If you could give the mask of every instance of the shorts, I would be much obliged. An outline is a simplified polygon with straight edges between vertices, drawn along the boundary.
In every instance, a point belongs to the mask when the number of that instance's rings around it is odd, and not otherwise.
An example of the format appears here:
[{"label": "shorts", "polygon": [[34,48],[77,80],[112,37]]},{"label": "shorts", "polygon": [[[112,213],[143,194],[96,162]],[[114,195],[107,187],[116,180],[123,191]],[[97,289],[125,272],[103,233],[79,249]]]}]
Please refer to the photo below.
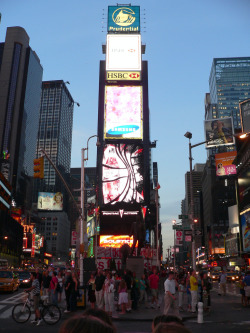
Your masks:
[{"label": "shorts", "polygon": [[33,296],[34,306],[34,310],[35,310],[39,309],[39,306],[40,296],[35,295]]},{"label": "shorts", "polygon": [[158,297],[158,289],[151,289],[151,293],[152,297]]}]

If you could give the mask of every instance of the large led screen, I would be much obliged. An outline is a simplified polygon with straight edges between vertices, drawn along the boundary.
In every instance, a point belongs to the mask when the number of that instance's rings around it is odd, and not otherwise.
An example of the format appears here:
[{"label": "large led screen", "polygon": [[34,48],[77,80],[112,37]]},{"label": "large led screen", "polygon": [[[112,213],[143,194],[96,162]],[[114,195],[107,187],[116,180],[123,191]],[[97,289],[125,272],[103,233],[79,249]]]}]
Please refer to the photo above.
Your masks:
[{"label": "large led screen", "polygon": [[131,34],[127,35],[115,34],[107,34],[106,61],[106,71],[118,70],[122,71],[126,70],[131,71],[141,70],[141,35],[135,34],[137,35]]},{"label": "large led screen", "polygon": [[237,153],[236,151],[231,151],[233,152],[228,152],[217,154],[215,154],[216,170],[216,175],[219,176],[226,176],[230,175],[235,174],[237,173],[236,169],[236,165],[233,164],[233,162],[236,157]]},{"label": "large led screen", "polygon": [[39,210],[62,211],[63,209],[63,195],[61,192],[53,193],[43,192],[39,192],[38,195],[38,205],[37,205]]},{"label": "large led screen", "polygon": [[205,131],[206,143],[206,147],[209,148],[217,146],[222,146],[235,144],[234,143],[233,128],[232,123],[232,119],[230,116],[229,118],[225,118],[208,120],[205,121]]},{"label": "large led screen", "polygon": [[245,133],[249,133],[250,131],[250,99],[248,99],[248,100],[241,102],[239,106],[240,106],[240,111],[241,121],[242,131]]},{"label": "large led screen", "polygon": [[105,86],[105,124],[104,135],[105,139],[143,139],[142,112],[142,86]]},{"label": "large led screen", "polygon": [[241,215],[241,223],[242,233],[243,251],[246,252],[250,252],[250,212],[247,212]]},{"label": "large led screen", "polygon": [[102,236],[104,235],[100,236],[100,247],[105,247],[120,248],[122,245],[127,244],[131,247],[132,247],[133,243],[133,236],[124,235],[120,236],[119,234],[118,236],[112,235]]},{"label": "large led screen", "polygon": [[102,182],[103,200],[104,204],[114,204],[118,202],[126,202],[128,203],[135,202],[139,203],[144,200],[143,187],[143,150],[141,146],[121,144],[108,144],[104,149],[102,165]]}]

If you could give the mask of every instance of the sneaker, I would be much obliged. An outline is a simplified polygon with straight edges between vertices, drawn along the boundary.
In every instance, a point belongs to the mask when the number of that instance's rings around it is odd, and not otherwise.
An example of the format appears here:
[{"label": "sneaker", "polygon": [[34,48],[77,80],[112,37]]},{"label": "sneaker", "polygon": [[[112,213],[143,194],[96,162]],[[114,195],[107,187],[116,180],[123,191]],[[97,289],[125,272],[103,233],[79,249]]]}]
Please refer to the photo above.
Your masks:
[{"label": "sneaker", "polygon": [[70,311],[66,309],[65,311],[64,309],[64,313],[70,313],[72,311]]},{"label": "sneaker", "polygon": [[40,318],[37,322],[36,326],[39,326],[40,325],[42,320]]},{"label": "sneaker", "polygon": [[31,320],[31,324],[37,324],[38,320],[36,318],[35,320]]}]

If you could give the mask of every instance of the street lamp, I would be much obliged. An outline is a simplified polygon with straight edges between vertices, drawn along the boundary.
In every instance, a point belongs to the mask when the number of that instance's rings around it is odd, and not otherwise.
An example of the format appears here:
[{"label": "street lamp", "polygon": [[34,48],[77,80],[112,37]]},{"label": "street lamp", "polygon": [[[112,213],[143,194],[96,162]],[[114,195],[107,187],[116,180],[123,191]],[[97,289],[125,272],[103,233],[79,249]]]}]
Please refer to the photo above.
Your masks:
[{"label": "street lamp", "polygon": [[[81,209],[82,213],[80,223],[80,286],[81,288],[84,284],[83,273],[84,270],[83,263],[84,252],[86,251],[88,244],[87,227],[85,219],[84,208],[84,188],[85,190],[84,181],[85,173],[84,164],[88,159],[88,144],[90,139],[94,137],[98,137],[97,138],[96,146],[100,146],[99,137],[96,135],[92,135],[94,136],[89,137],[87,141],[87,148],[82,148],[81,151]],[[87,152],[87,156],[85,158],[85,151]]]}]

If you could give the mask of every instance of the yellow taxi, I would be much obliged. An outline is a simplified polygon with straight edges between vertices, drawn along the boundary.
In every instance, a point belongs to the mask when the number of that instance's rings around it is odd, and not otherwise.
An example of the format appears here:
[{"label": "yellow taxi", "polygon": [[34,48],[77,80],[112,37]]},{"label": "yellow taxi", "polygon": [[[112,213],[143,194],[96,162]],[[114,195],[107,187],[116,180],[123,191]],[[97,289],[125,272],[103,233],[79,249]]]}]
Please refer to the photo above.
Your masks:
[{"label": "yellow taxi", "polygon": [[0,291],[8,291],[13,292],[16,290],[18,290],[20,283],[18,276],[11,271],[5,270],[0,270]]}]

